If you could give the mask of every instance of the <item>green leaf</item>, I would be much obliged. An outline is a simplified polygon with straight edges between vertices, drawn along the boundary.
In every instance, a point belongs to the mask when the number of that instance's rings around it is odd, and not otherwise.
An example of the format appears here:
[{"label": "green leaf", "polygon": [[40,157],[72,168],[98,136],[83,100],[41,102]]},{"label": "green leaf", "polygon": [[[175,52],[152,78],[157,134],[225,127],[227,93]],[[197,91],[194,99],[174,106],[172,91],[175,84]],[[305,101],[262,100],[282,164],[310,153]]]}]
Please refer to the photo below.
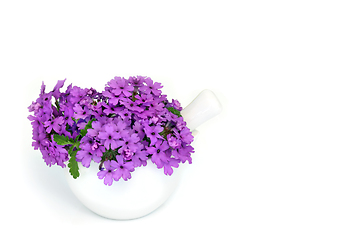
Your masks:
[{"label": "green leaf", "polygon": [[74,119],[76,118],[72,117],[72,120],[76,123],[80,120],[78,119]]},{"label": "green leaf", "polygon": [[88,129],[92,128],[92,122],[96,119],[92,119],[86,124],[85,128],[80,131],[81,136],[84,137],[87,133]]},{"label": "green leaf", "polygon": [[86,135],[87,131],[88,130],[83,129],[80,131],[80,135],[83,137]]},{"label": "green leaf", "polygon": [[[75,157],[77,153],[78,150],[80,150],[79,145],[80,147],[80,143],[79,141],[75,141],[77,142],[73,143],[73,145],[69,148],[68,153],[70,157]],[[79,136],[75,139],[79,139],[77,138],[81,135],[77,135]]]},{"label": "green leaf", "polygon": [[72,154],[73,155],[70,159],[68,165],[70,174],[72,175],[74,179],[75,179],[80,176],[79,170],[78,163],[75,158],[76,154],[77,151],[76,151],[72,152]]},{"label": "green leaf", "polygon": [[179,117],[181,117],[180,111],[179,111],[176,109],[172,107],[168,107],[170,108],[167,108],[168,110]]},{"label": "green leaf", "polygon": [[54,135],[54,140],[57,144],[62,145],[66,145],[75,143],[74,142],[74,140],[73,139],[69,139],[69,137],[61,135],[55,134]]},{"label": "green leaf", "polygon": [[69,149],[68,153],[69,151],[69,155],[70,157],[74,157],[75,159],[77,152],[77,150],[74,151],[73,148],[75,147],[73,146]]},{"label": "green leaf", "polygon": [[79,135],[75,138],[75,142],[78,142],[80,137],[82,136],[80,135]]},{"label": "green leaf", "polygon": [[69,156],[72,156],[73,150],[73,146],[69,148],[68,152]]}]

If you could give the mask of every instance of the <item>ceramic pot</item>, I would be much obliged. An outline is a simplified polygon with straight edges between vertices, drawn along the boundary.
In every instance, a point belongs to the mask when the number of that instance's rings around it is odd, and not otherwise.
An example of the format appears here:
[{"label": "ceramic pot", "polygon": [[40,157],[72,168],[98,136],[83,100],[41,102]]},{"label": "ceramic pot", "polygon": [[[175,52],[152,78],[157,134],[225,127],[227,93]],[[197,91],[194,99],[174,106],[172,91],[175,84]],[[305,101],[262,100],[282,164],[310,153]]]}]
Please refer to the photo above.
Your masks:
[{"label": "ceramic pot", "polygon": [[[181,163],[179,168],[175,169],[172,175],[168,176],[163,173],[163,169],[157,169],[156,165],[148,160],[147,166],[136,168],[136,171],[132,172],[132,177],[127,181],[114,181],[111,186],[107,186],[96,176],[99,170],[97,164],[91,164],[88,169],[79,164],[80,177],[74,180],[65,167],[65,174],[69,185],[72,191],[79,200],[88,208],[97,214],[106,218],[122,220],[139,218],[152,212],[163,204],[175,190],[179,182],[182,170],[185,166]],[[183,117],[191,131],[195,133],[195,129],[203,123],[221,112],[221,106],[214,93],[209,90],[204,90],[185,108],[181,112]]]}]

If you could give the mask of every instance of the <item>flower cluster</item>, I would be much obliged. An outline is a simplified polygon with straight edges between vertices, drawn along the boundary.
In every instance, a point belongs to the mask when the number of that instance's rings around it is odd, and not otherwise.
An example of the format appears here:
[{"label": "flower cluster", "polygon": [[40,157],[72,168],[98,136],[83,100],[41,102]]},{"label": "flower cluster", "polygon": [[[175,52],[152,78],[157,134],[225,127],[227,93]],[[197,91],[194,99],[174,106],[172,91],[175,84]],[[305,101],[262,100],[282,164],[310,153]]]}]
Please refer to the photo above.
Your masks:
[{"label": "flower cluster", "polygon": [[168,101],[166,96],[161,93],[161,84],[153,81],[147,77],[138,76],[127,79],[118,76],[109,81],[102,92],[98,92],[94,89],[90,89],[69,85],[64,93],[59,92],[65,81],[60,79],[52,91],[45,93],[45,84],[42,84],[39,98],[29,106],[29,111],[35,113],[28,117],[33,127],[33,147],[40,150],[47,165],[51,166],[57,164],[64,168],[67,161],[70,172],[76,179],[79,175],[77,162],[88,168],[92,162],[99,165],[98,179],[104,179],[104,184],[111,186],[114,181],[122,179],[126,181],[131,178],[131,173],[138,167],[146,166],[149,160],[168,175],[173,174],[173,169],[178,167],[179,163],[192,162],[191,155],[194,151],[191,145],[193,137],[180,113],[182,109],[178,100]]}]

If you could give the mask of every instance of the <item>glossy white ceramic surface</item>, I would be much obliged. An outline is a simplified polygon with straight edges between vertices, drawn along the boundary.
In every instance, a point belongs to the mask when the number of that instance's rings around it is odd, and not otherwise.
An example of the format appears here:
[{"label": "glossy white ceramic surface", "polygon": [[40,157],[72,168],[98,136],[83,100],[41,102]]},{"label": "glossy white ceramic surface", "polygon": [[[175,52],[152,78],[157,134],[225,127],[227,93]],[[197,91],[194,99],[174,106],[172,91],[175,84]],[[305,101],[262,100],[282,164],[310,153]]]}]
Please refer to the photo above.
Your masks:
[{"label": "glossy white ceramic surface", "polygon": [[191,131],[195,129],[208,120],[212,118],[221,112],[222,108],[220,102],[212,91],[206,89],[201,92],[188,106],[181,111],[182,116],[187,123],[187,127],[189,127]]}]

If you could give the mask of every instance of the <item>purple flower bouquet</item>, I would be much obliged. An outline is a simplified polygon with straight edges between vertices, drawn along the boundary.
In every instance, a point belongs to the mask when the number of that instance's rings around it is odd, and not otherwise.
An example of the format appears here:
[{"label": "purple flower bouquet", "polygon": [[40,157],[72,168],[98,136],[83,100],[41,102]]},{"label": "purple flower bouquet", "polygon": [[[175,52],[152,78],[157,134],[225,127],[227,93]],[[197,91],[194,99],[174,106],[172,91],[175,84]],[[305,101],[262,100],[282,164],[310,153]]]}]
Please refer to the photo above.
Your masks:
[{"label": "purple flower bouquet", "polygon": [[114,180],[118,182],[121,178],[126,181],[131,178],[131,174],[136,168],[146,166],[149,160],[159,169],[163,169],[164,175],[172,175],[174,168],[179,168],[179,163],[192,162],[191,155],[194,151],[191,145],[193,137],[180,112],[182,108],[177,100],[168,101],[167,97],[161,93],[161,84],[153,81],[148,77],[137,76],[128,78],[116,77],[108,82],[103,92],[97,92],[94,88],[84,89],[70,84],[64,93],[59,90],[64,86],[65,80],[59,80],[53,90],[46,94],[44,82],[42,84],[40,94],[37,100],[29,106],[29,111],[34,113],[28,117],[33,127],[33,146],[35,150],[40,150],[47,166],[58,165],[64,168],[68,166],[70,174],[76,179],[80,176],[78,163],[87,168],[92,164],[97,164],[99,169],[97,175],[99,179],[103,179],[105,185],[111,186]]}]

